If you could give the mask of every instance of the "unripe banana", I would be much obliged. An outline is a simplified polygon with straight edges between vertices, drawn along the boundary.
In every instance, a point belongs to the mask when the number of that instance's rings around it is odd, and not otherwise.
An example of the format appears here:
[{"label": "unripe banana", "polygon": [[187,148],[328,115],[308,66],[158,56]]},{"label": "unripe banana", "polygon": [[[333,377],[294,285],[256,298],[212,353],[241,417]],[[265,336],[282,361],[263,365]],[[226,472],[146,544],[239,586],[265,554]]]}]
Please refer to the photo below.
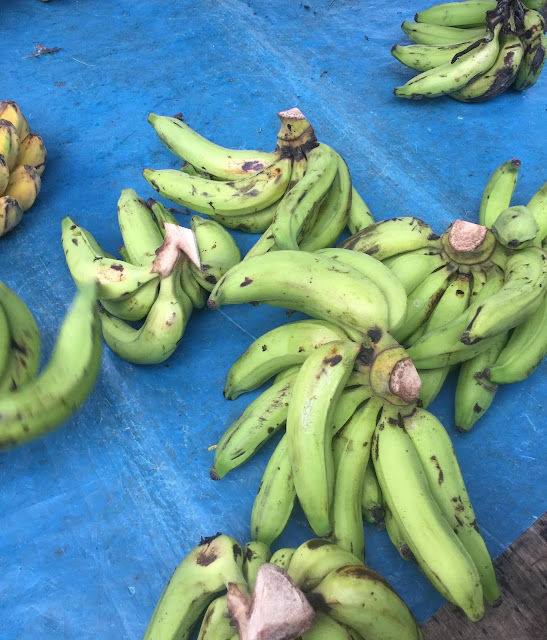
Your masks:
[{"label": "unripe banana", "polygon": [[416,14],[415,19],[416,22],[424,22],[444,26],[460,26],[465,27],[485,23],[486,19],[486,12],[495,9],[497,4],[494,0],[468,0],[461,2],[451,2],[438,4]]},{"label": "unripe banana", "polygon": [[136,266],[142,266],[150,263],[154,260],[156,250],[162,245],[163,236],[146,202],[132,189],[125,189],[121,191],[117,206],[118,222],[129,261]]},{"label": "unripe banana", "polygon": [[314,624],[311,630],[307,631],[301,636],[301,640],[364,640],[356,631],[337,622],[327,614],[318,611],[315,613]]},{"label": "unripe banana", "polygon": [[379,524],[384,518],[383,499],[380,487],[375,473],[373,464],[370,458],[365,470],[361,503],[362,514],[365,520],[370,523]]},{"label": "unripe banana", "polygon": [[348,215],[348,220],[347,225],[351,234],[354,235],[369,226],[374,224],[374,220],[368,207],[356,189],[352,186],[351,204]]},{"label": "unripe banana", "polygon": [[418,249],[397,255],[382,261],[394,274],[401,282],[407,295],[417,287],[427,277],[435,271],[445,266],[450,260],[442,250],[427,248]]},{"label": "unripe banana", "polygon": [[490,177],[484,190],[480,206],[479,215],[479,223],[484,226],[491,227],[499,214],[510,206],[511,199],[515,189],[519,170],[521,166],[521,161],[515,158],[513,158],[500,165],[493,173]]},{"label": "unripe banana", "polygon": [[8,183],[3,195],[16,199],[24,213],[34,204],[40,190],[41,184],[41,179],[34,167],[26,165],[19,165],[10,173]]},{"label": "unripe banana", "polygon": [[207,609],[203,618],[197,640],[231,640],[234,633],[234,629],[231,625],[227,605],[227,596],[223,595],[213,600]]},{"label": "unripe banana", "polygon": [[547,235],[547,183],[545,183],[534,195],[528,203],[527,208],[534,216],[539,227],[539,230],[536,236],[536,243],[543,243]]},{"label": "unripe banana", "polygon": [[498,216],[492,225],[492,229],[497,239],[502,245],[511,249],[521,249],[530,244],[536,237],[539,230],[539,226],[532,212],[526,206],[513,206],[502,211]]},{"label": "unripe banana", "polygon": [[29,133],[25,138],[21,140],[20,145],[19,154],[17,160],[17,165],[26,165],[33,166],[36,170],[39,176],[41,176],[45,169],[47,157],[47,152],[42,138],[37,134],[33,133]]},{"label": "unripe banana", "polygon": [[293,556],[296,550],[295,548],[281,548],[276,551],[270,558],[270,563],[275,564],[280,567],[287,571]]},{"label": "unripe banana", "polygon": [[4,156],[5,160],[10,171],[16,166],[19,153],[20,141],[16,127],[10,122],[4,119],[0,119],[0,155]]},{"label": "unripe banana", "polygon": [[247,543],[243,549],[243,565],[242,567],[243,575],[250,589],[254,589],[258,569],[261,564],[270,562],[271,554],[269,546],[261,542],[255,541],[251,541]]}]

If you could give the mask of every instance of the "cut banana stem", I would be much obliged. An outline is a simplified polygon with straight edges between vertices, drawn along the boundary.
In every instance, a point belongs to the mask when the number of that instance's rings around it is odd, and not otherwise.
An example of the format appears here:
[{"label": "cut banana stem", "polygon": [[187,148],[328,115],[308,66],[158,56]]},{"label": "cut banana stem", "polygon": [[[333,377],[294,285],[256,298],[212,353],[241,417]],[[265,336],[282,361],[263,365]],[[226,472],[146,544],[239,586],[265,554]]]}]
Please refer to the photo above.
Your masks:
[{"label": "cut banana stem", "polygon": [[151,272],[158,273],[161,278],[165,278],[171,274],[176,264],[180,257],[181,252],[185,253],[199,269],[201,265],[198,248],[194,232],[191,230],[181,226],[168,223],[164,223],[165,232],[165,238],[163,243],[157,251],[157,255],[153,262]]}]

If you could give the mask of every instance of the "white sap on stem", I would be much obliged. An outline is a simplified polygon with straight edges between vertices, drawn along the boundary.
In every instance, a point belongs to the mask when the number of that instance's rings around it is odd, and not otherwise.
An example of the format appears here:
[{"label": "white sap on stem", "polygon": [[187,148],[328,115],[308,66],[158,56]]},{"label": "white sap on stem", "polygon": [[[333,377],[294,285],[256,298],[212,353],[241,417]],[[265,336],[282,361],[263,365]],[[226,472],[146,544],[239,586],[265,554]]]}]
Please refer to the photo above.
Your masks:
[{"label": "white sap on stem", "polygon": [[165,236],[164,242],[156,251],[156,257],[153,262],[151,272],[159,274],[162,279],[171,274],[179,258],[181,253],[185,253],[200,270],[201,266],[198,247],[194,232],[190,229],[175,224],[164,222]]}]

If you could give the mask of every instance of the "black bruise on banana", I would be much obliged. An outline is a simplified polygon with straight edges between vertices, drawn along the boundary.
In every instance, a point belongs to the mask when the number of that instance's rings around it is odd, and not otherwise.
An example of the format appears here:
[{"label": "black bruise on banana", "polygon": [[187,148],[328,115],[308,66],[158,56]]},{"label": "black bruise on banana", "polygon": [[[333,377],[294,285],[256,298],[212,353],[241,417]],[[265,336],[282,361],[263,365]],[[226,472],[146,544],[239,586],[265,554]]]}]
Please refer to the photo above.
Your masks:
[{"label": "black bruise on banana", "polygon": [[440,485],[443,483],[444,479],[444,474],[438,460],[436,456],[432,455],[434,456],[429,457],[434,464],[438,471],[438,484]]}]

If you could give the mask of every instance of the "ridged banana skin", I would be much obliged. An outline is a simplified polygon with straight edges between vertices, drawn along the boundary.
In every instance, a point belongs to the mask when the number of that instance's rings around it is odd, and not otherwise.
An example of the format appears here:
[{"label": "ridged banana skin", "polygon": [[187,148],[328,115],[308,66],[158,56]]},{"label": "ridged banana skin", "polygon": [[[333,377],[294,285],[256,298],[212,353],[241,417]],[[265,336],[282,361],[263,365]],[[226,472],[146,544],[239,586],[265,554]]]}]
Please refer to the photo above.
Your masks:
[{"label": "ridged banana skin", "polygon": [[333,539],[337,545],[351,552],[363,562],[365,558],[365,543],[362,512],[361,508],[365,470],[369,461],[371,446],[371,441],[376,425],[376,418],[383,401],[376,397],[370,399],[363,407],[357,410],[349,421],[337,435],[342,438],[344,445],[336,471],[332,511],[333,515]]},{"label": "ridged banana skin", "polygon": [[123,189],[117,203],[118,221],[124,244],[130,262],[135,265],[140,266],[151,263],[156,257],[155,252],[163,244],[163,236],[146,202],[132,189]]},{"label": "ridged banana skin", "polygon": [[230,624],[230,620],[227,607],[227,595],[222,595],[211,602],[207,608],[201,625],[197,640],[231,640],[234,633],[234,629]]},{"label": "ridged banana skin", "polygon": [[4,100],[0,102],[0,119],[5,120],[11,123],[15,126],[19,139],[22,140],[28,135],[29,131],[28,123],[21,111],[20,107],[16,102],[9,100]]},{"label": "ridged banana skin", "polygon": [[242,571],[247,584],[251,590],[254,589],[258,569],[261,564],[270,562],[271,554],[269,546],[257,541],[250,541],[243,547],[243,562]]},{"label": "ridged banana skin", "polygon": [[538,225],[539,230],[536,236],[536,244],[539,244],[543,242],[547,236],[547,181],[533,196],[526,206],[528,210],[530,210],[534,216]]},{"label": "ridged banana skin", "polygon": [[389,583],[382,577],[370,569],[361,565],[355,565],[341,568],[330,573],[308,596],[313,607],[355,630],[363,637],[373,640],[421,640],[423,636],[417,622],[408,608]]},{"label": "ridged banana skin", "polygon": [[425,222],[413,217],[400,217],[378,222],[363,229],[343,242],[339,247],[369,254],[382,261],[395,255],[427,247],[440,248],[439,238]]},{"label": "ridged banana skin", "polygon": [[369,208],[354,186],[352,186],[351,205],[349,209],[348,216],[347,226],[351,234],[353,235],[375,223]]},{"label": "ridged banana skin", "polygon": [[410,437],[403,428],[399,418],[392,411],[386,412],[387,405],[375,432],[372,451],[372,457],[385,500],[393,515],[400,531],[418,563],[432,584],[446,598],[463,609],[471,621],[478,621],[484,614],[483,593],[477,568],[441,511],[431,492],[421,461]]},{"label": "ridged banana skin", "polygon": [[4,157],[10,172],[16,166],[19,153],[20,141],[16,127],[10,122],[4,119],[0,119],[0,154]]},{"label": "ridged banana skin", "polygon": [[521,65],[512,86],[516,91],[523,91],[529,89],[537,82],[545,64],[547,56],[547,36],[542,33],[535,38],[533,42],[526,47]]},{"label": "ridged banana skin", "polygon": [[497,385],[493,384],[483,376],[483,371],[495,362],[508,340],[509,334],[504,333],[490,339],[491,345],[489,349],[464,362],[459,369],[458,378],[455,395],[455,425],[459,432],[468,431],[484,414],[490,406],[497,391]]},{"label": "ridged banana skin", "polygon": [[0,450],[21,445],[45,434],[59,426],[82,405],[93,388],[100,371],[102,346],[96,301],[96,294],[93,286],[88,286],[77,294],[62,323],[58,334],[53,353],[46,367],[38,377],[28,382],[16,391],[0,396]]},{"label": "ridged banana skin", "polygon": [[162,116],[150,113],[147,121],[152,125],[163,144],[174,154],[193,165],[197,169],[212,175],[223,180],[237,180],[261,171],[275,162],[280,157],[278,152],[269,153],[252,150],[241,150],[225,148],[215,144],[202,136],[178,119]]},{"label": "ridged banana skin", "polygon": [[4,337],[4,345],[0,347],[0,354],[5,353],[7,358],[3,368],[0,364],[0,394],[7,392],[14,392],[31,382],[37,374],[40,362],[41,346],[41,339],[39,331],[33,316],[28,307],[14,291],[0,281],[0,308],[5,319],[5,326],[0,332],[0,343]]},{"label": "ridged banana skin", "polygon": [[364,472],[363,488],[361,502],[361,511],[366,522],[377,524],[384,520],[383,498],[380,487],[375,473],[373,464],[370,458]]},{"label": "ridged banana skin", "polygon": [[316,612],[312,629],[306,632],[301,636],[301,640],[363,640],[361,636],[354,631],[344,626],[337,622],[328,615],[321,612]]},{"label": "ridged banana skin", "polygon": [[455,55],[465,50],[472,44],[486,36],[484,32],[474,38],[465,38],[464,41],[456,43],[427,45],[422,44],[404,45],[396,45],[392,47],[391,53],[399,62],[412,69],[422,72],[428,71],[442,65],[450,64]]},{"label": "ridged banana skin", "polygon": [[30,133],[23,139],[21,139],[19,153],[17,160],[17,165],[29,165],[35,168],[39,176],[42,176],[46,166],[47,154],[46,148],[42,138],[37,133]]},{"label": "ridged banana skin", "polygon": [[196,279],[206,290],[211,291],[220,278],[233,266],[241,261],[241,255],[238,247],[231,235],[217,221],[204,219],[197,216],[191,216],[191,228],[195,235],[201,263],[201,270],[195,264],[191,263],[190,267]]},{"label": "ridged banana skin", "polygon": [[460,339],[465,344],[471,344],[506,331],[527,320],[537,309],[541,301],[541,296],[547,284],[547,252],[538,247],[531,246],[514,253],[508,260],[505,275],[505,282],[499,291],[484,302],[474,315],[468,316],[472,319]]},{"label": "ridged banana skin", "polygon": [[416,22],[423,22],[445,26],[463,26],[486,23],[486,12],[495,9],[497,5],[496,1],[484,0],[468,0],[461,2],[454,2],[438,4],[416,14],[415,19]]},{"label": "ridged banana skin", "polygon": [[394,331],[401,327],[405,320],[407,309],[407,298],[405,290],[402,284],[392,271],[381,262],[368,254],[339,248],[326,248],[315,252],[319,255],[330,258],[355,269],[375,282],[387,301],[389,312],[389,330]]},{"label": "ridged banana skin", "polygon": [[268,388],[253,401],[236,421],[230,425],[221,438],[215,450],[214,462],[210,472],[211,479],[218,480],[224,477],[227,473],[243,464],[255,454],[286,422],[289,404],[297,374],[297,372]]},{"label": "ridged banana skin", "polygon": [[182,289],[192,302],[194,309],[201,309],[205,307],[208,298],[209,292],[201,286],[194,276],[191,267],[192,263],[190,259],[185,256],[183,256],[181,260],[180,269],[181,285]]},{"label": "ridged banana skin", "polygon": [[161,280],[158,295],[151,308],[142,326],[136,329],[110,314],[103,308],[100,315],[103,337],[108,346],[118,355],[124,359],[135,364],[157,364],[163,362],[173,354],[182,338],[186,326],[192,311],[192,303],[182,290],[180,284],[180,274],[177,269],[169,276]]},{"label": "ridged banana skin", "polygon": [[75,224],[71,218],[67,216],[62,220],[62,243],[68,267],[76,285],[80,288],[91,282],[95,282],[97,286],[97,297],[102,300],[113,300],[129,298],[140,287],[145,283],[159,278],[158,273],[151,273],[151,266],[139,267],[134,266],[127,262],[106,258],[97,259],[96,253],[87,240],[84,229]]},{"label": "ridged banana skin", "polygon": [[316,320],[303,320],[279,326],[268,332],[253,342],[248,348],[234,363],[228,373],[224,389],[224,398],[233,400],[243,393],[256,389],[273,376],[293,365],[302,364],[309,354],[319,346],[331,341],[348,338],[344,331],[332,323]]},{"label": "ridged banana skin", "polygon": [[414,289],[427,277],[436,270],[445,266],[450,261],[444,252],[426,247],[417,249],[388,258],[383,261],[384,263],[402,283],[407,295]]},{"label": "ridged banana skin", "polygon": [[289,444],[289,457],[293,473],[293,479],[299,501],[313,531],[320,536],[329,534],[332,530],[331,513],[334,484],[334,474],[331,447],[332,434],[329,428],[338,399],[351,373],[360,345],[348,340],[330,342],[318,348],[307,358],[297,375],[289,404],[286,426],[286,432]]},{"label": "ridged banana skin", "polygon": [[486,371],[487,378],[486,383],[490,382],[496,384],[508,384],[524,380],[534,372],[547,354],[547,294],[543,294],[542,303],[530,318],[514,329],[507,344],[493,364]]},{"label": "ridged banana skin", "polygon": [[[230,269],[216,285],[209,298],[208,307],[214,309],[226,304],[237,304],[256,301],[265,301],[273,305],[299,310],[317,319],[327,320],[341,326],[347,326],[365,332],[372,326],[386,327],[388,323],[388,310],[386,301],[379,288],[372,281],[353,269],[330,259],[306,252],[296,251],[277,251],[244,260]],[[329,304],[324,304],[328,298]]]},{"label": "ridged banana skin", "polygon": [[404,419],[405,429],[411,439],[422,465],[431,492],[444,516],[471,557],[479,573],[484,596],[489,604],[495,604],[501,596],[490,556],[479,530],[474,512],[450,438],[444,427],[434,415],[427,411],[418,409]]},{"label": "ridged banana skin", "polygon": [[486,226],[491,228],[499,214],[510,206],[512,196],[516,187],[521,161],[515,158],[505,162],[496,169],[490,177],[484,190],[479,211],[479,224]]},{"label": "ridged banana skin", "polygon": [[450,93],[450,97],[462,102],[471,103],[482,102],[500,95],[514,83],[524,56],[524,47],[520,39],[515,36],[507,36],[500,48],[497,60],[490,69],[460,90]]},{"label": "ridged banana skin", "polygon": [[11,230],[23,219],[23,212],[17,200],[3,195],[0,199],[0,236],[7,234]]},{"label": "ridged banana skin", "polygon": [[303,229],[310,218],[317,210],[333,184],[338,169],[337,156],[336,152],[327,145],[320,143],[306,155],[307,162],[305,175],[292,187],[288,189],[276,210],[272,226],[272,232],[279,249],[297,250]]},{"label": "ridged banana skin", "polygon": [[26,165],[21,165],[13,168],[10,172],[8,183],[4,191],[3,195],[17,200],[23,212],[28,211],[34,203],[40,191],[41,185],[41,179],[34,167]]},{"label": "ridged banana skin", "polygon": [[160,597],[145,632],[143,640],[187,640],[195,624],[205,609],[216,595],[224,591],[230,582],[245,584],[242,572],[242,549],[237,541],[227,535],[220,535],[212,539],[205,539],[203,543],[193,549],[176,568]]},{"label": "ridged banana skin", "polygon": [[334,246],[347,223],[352,200],[352,186],[349,170],[344,160],[340,155],[337,154],[337,172],[331,187],[319,208],[316,221],[299,243],[300,250],[312,252],[324,248]]},{"label": "ridged banana skin", "polygon": [[384,505],[384,519],[386,531],[393,545],[397,550],[401,558],[406,561],[415,559],[409,547],[404,536],[398,526],[393,514],[387,505]]},{"label": "ridged banana skin", "polygon": [[282,568],[287,571],[293,556],[296,550],[295,548],[281,548],[276,551],[270,558],[270,563],[274,564]]},{"label": "ridged banana skin", "polygon": [[283,197],[290,178],[292,159],[284,157],[259,173],[246,177],[241,180],[227,182],[211,180],[195,176],[190,176],[182,172],[168,169],[155,171],[147,168],[143,170],[143,176],[160,195],[192,210],[206,214],[210,213],[227,216],[231,214],[240,215],[260,211]]},{"label": "ridged banana skin", "polygon": [[292,470],[288,453],[288,440],[285,434],[276,447],[265,469],[253,506],[251,516],[251,530],[252,538],[269,546],[281,535],[287,524],[294,507],[296,492],[294,484]]},{"label": "ridged banana skin", "polygon": [[288,570],[288,574],[302,591],[309,592],[319,585],[326,576],[336,570],[346,566],[363,564],[361,560],[349,551],[324,538],[314,538],[303,543],[297,548],[291,560]]},{"label": "ridged banana skin", "polygon": [[454,62],[450,62],[421,73],[402,86],[394,89],[394,93],[397,97],[411,99],[433,98],[442,96],[464,87],[472,81],[479,75],[490,69],[497,59],[500,45],[499,40],[500,25],[494,28],[494,36],[490,42],[485,42],[462,56]]},{"label": "ridged banana skin", "polygon": [[460,43],[475,37],[479,37],[486,34],[485,28],[471,28],[467,29],[455,27],[444,26],[428,23],[404,21],[401,26],[406,35],[417,44],[434,45]]}]

